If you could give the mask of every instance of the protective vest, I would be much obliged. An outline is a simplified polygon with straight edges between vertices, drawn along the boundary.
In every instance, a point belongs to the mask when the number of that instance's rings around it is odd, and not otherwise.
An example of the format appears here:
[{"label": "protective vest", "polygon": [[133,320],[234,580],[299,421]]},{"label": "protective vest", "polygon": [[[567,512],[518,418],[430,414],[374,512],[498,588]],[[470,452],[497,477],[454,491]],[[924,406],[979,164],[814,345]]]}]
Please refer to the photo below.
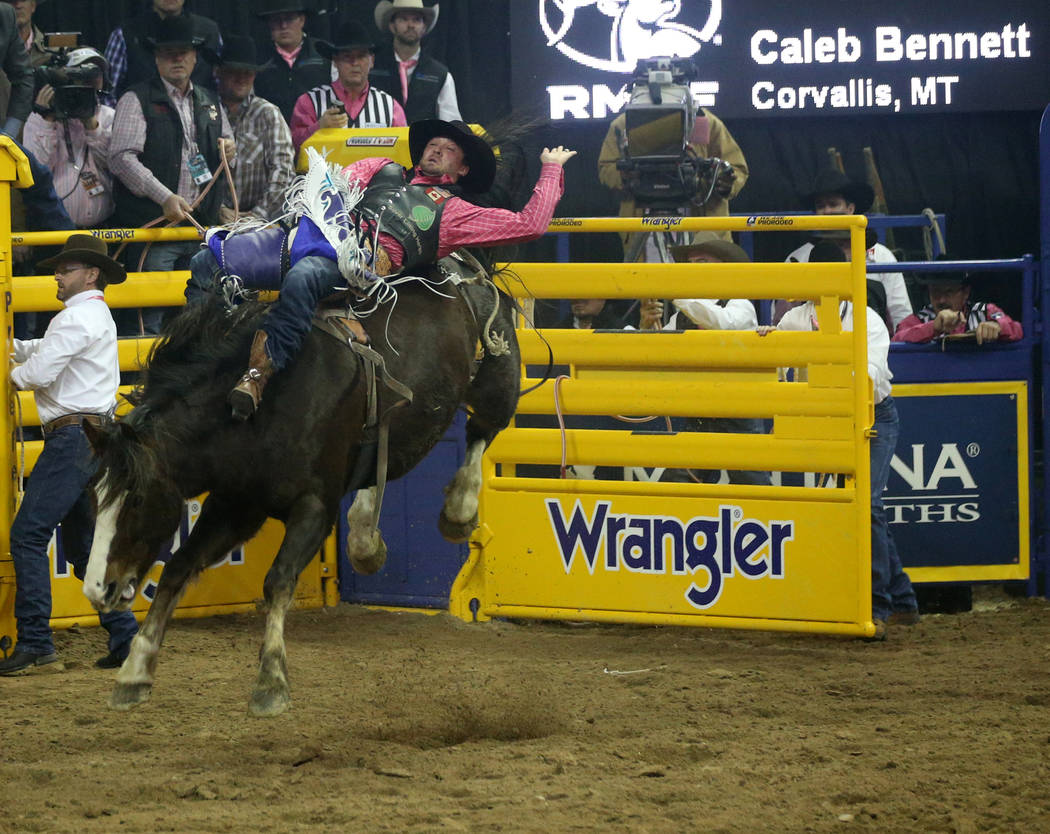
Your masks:
[{"label": "protective vest", "polygon": [[388,234],[400,243],[405,251],[401,271],[437,261],[440,222],[446,202],[454,196],[448,189],[432,185],[412,185],[407,182],[406,170],[396,163],[388,163],[372,177],[362,198],[356,207],[367,220],[378,223],[380,232]]},{"label": "protective vest", "polygon": [[403,100],[399,70],[393,49],[389,48],[376,53],[374,66],[370,74],[370,82],[376,87],[390,94],[404,108],[407,122],[411,124],[418,120],[437,118],[437,97],[450,71],[443,64],[422,53],[409,81],[408,88],[408,102]]},{"label": "protective vest", "polygon": [[305,36],[299,53],[291,66],[279,55],[271,42],[267,48],[261,52],[259,60],[266,66],[256,75],[254,89],[256,94],[276,105],[290,125],[295,104],[299,96],[313,88],[331,83],[331,62],[322,56],[316,49],[317,38]]},{"label": "protective vest", "polygon": [[[126,47],[127,67],[119,89],[112,91],[117,98],[135,84],[154,77],[157,73],[154,55],[145,46],[146,38],[155,37],[155,30],[161,18],[150,8],[142,13],[127,20],[121,25]],[[195,86],[202,85],[211,89],[215,86],[213,66],[206,58],[207,53],[218,55],[220,51],[218,26],[213,20],[184,10],[183,14],[191,18],[196,35],[204,39],[202,47],[197,50],[197,60],[191,79]]]},{"label": "protective vest", "polygon": [[[177,193],[182,158],[183,128],[179,116],[174,108],[160,79],[155,79],[135,85],[129,90],[138,97],[146,122],[146,141],[138,159],[169,189]],[[218,101],[213,92],[194,85],[192,89],[196,143],[214,176],[220,176],[218,142],[221,137],[222,124]],[[117,216],[124,227],[137,227],[157,217],[162,210],[151,198],[135,196],[118,178],[114,178],[114,194]],[[194,211],[194,215],[203,225],[219,225],[218,211],[228,190],[224,179],[214,184],[202,203]]]}]

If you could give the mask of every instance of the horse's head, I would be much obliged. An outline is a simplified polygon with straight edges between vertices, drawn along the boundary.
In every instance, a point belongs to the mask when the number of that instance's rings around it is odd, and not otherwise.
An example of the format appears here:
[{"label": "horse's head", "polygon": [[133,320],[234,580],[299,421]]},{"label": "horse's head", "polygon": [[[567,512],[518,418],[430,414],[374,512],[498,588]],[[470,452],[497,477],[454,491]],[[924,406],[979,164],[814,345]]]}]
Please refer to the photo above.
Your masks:
[{"label": "horse's head", "polygon": [[126,419],[100,429],[85,424],[84,428],[99,460],[99,470],[93,482],[97,509],[96,527],[83,587],[85,595],[98,611],[106,612],[130,607],[138,588],[153,565],[161,548],[177,529],[181,516],[182,500],[171,479],[159,464],[150,440],[150,433],[140,429],[146,415],[136,408]]}]

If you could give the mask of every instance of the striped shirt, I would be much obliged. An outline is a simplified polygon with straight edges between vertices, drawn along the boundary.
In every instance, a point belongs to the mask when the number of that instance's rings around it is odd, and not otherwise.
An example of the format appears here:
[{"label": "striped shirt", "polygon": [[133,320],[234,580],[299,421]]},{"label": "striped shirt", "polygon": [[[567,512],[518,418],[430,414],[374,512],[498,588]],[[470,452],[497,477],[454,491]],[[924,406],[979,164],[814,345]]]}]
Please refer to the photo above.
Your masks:
[{"label": "striped shirt", "polygon": [[237,164],[234,170],[234,183],[241,213],[250,212],[260,218],[272,220],[281,214],[286,190],[294,176],[294,158],[290,131],[279,109],[268,101],[251,92],[233,117],[223,108],[231,124],[238,151]]},{"label": "striped shirt", "polygon": [[336,80],[330,84],[316,87],[301,95],[296,102],[291,121],[292,138],[296,151],[319,127],[319,120],[325,111],[337,103],[342,101],[348,117],[348,128],[406,127],[407,122],[403,109],[390,95],[369,85],[355,98]]}]

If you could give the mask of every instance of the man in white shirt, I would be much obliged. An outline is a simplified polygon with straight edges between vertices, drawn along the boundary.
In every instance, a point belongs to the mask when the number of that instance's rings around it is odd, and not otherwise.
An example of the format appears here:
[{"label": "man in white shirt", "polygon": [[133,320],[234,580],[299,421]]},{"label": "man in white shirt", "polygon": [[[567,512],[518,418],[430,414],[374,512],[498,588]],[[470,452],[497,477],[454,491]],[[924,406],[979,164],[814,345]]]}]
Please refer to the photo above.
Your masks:
[{"label": "man in white shirt", "polygon": [[[669,330],[751,330],[758,326],[755,305],[749,299],[674,299],[671,303],[675,310],[663,328]],[[740,246],[711,232],[698,232],[694,237],[693,243],[671,247],[669,252],[676,263],[710,264],[715,263],[748,263],[751,259]],[[764,434],[766,430],[763,419],[755,418],[699,417],[689,419],[689,429],[703,432]],[[640,317],[640,329],[658,329],[662,320],[663,302],[657,298],[643,301]],[[730,484],[769,485],[771,481],[769,471],[740,471],[729,470],[727,474]],[[692,473],[691,479],[706,483],[718,483],[722,471],[700,470]],[[678,478],[677,470],[672,476]]]},{"label": "man in white shirt", "polygon": [[[854,181],[837,169],[830,168],[818,173],[811,192],[803,197],[804,205],[812,207],[816,215],[845,215],[866,213],[874,200],[874,190],[866,183]],[[892,323],[891,333],[906,318],[912,314],[913,310],[902,272],[872,274],[868,277],[879,282],[885,287],[887,311]],[[872,241],[867,250],[867,261],[873,263],[896,263],[897,259],[889,249],[877,241]],[[850,241],[848,232],[818,232],[818,238],[835,240],[848,260],[850,252]],[[815,242],[807,242],[789,254],[787,262],[808,262]]]},{"label": "man in white shirt", "polygon": [[[11,529],[11,551],[16,577],[15,611],[18,641],[13,655],[0,662],[0,675],[13,675],[57,660],[50,627],[51,587],[48,547],[53,531],[61,523],[60,551],[76,576],[83,578],[93,537],[94,519],[92,499],[86,488],[97,466],[82,424],[101,425],[112,417],[119,380],[116,328],[103,295],[104,286],[125,281],[125,268],[108,256],[106,243],[87,234],[72,234],[59,254],[38,264],[41,269],[54,269],[58,297],[65,305],[50,324],[43,338],[28,341],[14,340],[14,361],[21,364],[10,372],[12,383],[18,389],[33,390],[44,433],[44,448],[32,472]],[[124,660],[137,627],[134,616],[128,611],[100,615],[100,621],[109,633],[108,653],[95,663],[102,668],[117,668]]]},{"label": "man in white shirt", "polygon": [[[887,520],[882,495],[886,486],[899,433],[899,419],[892,395],[892,373],[888,367],[889,334],[885,326],[869,309],[866,316],[868,374],[873,383],[875,407],[874,432],[870,442],[872,614],[876,627],[875,640],[885,639],[887,624],[915,625],[919,620],[917,601],[909,577],[903,569]],[[808,301],[785,312],[777,327],[758,327],[759,335],[765,335],[774,330],[814,331],[819,329],[814,301]],[[819,241],[811,251],[809,260],[813,262],[839,262],[847,260],[836,241]],[[853,304],[842,300],[839,311],[843,331],[853,331]]]}]

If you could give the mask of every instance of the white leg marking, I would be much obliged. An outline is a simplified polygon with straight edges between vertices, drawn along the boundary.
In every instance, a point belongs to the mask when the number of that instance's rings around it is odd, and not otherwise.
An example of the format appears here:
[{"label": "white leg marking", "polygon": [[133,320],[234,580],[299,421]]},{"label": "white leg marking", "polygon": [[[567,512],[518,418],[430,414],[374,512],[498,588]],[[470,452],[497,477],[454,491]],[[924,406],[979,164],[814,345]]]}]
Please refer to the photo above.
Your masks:
[{"label": "white leg marking", "polygon": [[347,542],[347,549],[357,554],[368,554],[374,549],[372,519],[376,501],[376,487],[371,488],[359,490],[352,505],[347,514],[348,529]]},{"label": "white leg marking", "polygon": [[[96,608],[102,603],[105,592],[109,550],[115,534],[117,520],[121,508],[127,496],[125,491],[99,513],[96,521],[93,540],[83,584],[83,593]],[[96,496],[99,506],[103,504],[108,492],[108,483],[104,480],[96,486]]]},{"label": "white leg marking", "polygon": [[468,447],[463,464],[457,472],[449,486],[444,507],[445,517],[455,523],[465,523],[473,519],[477,511],[479,494],[482,483],[482,459],[485,447],[484,440],[476,440]]}]

